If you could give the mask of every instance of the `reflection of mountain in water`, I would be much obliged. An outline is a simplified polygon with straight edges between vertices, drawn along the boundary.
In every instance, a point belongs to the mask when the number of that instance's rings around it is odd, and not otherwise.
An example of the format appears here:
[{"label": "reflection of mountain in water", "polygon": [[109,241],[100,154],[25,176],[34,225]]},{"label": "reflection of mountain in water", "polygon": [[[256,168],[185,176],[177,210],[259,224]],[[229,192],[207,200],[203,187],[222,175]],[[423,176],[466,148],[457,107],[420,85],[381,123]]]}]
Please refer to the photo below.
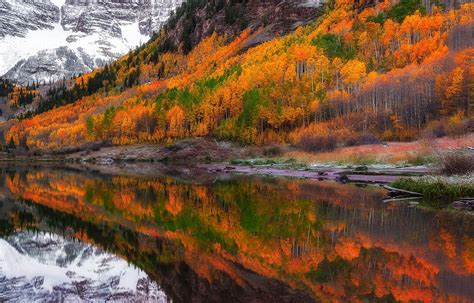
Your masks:
[{"label": "reflection of mountain in water", "polygon": [[156,283],[150,280],[144,272],[131,266],[124,260],[95,247],[76,240],[67,239],[54,234],[44,233],[20,232],[0,240],[0,301],[25,302],[41,302],[102,301],[113,302],[117,301],[154,302],[166,302],[166,296],[159,288]]},{"label": "reflection of mountain in water", "polygon": [[[107,173],[45,167],[21,168],[6,168],[0,181],[0,228],[0,236],[5,238],[16,230],[35,228],[57,234],[74,237],[123,257],[147,273],[148,277],[159,285],[173,302],[293,302],[332,301],[471,302],[474,295],[470,286],[474,283],[474,219],[468,216],[434,212],[398,204],[381,204],[385,192],[376,186],[364,188],[327,182],[278,178],[215,176],[194,178],[188,181],[181,181],[173,177],[151,175],[139,177],[117,171]],[[60,264],[78,256],[56,258]]]}]

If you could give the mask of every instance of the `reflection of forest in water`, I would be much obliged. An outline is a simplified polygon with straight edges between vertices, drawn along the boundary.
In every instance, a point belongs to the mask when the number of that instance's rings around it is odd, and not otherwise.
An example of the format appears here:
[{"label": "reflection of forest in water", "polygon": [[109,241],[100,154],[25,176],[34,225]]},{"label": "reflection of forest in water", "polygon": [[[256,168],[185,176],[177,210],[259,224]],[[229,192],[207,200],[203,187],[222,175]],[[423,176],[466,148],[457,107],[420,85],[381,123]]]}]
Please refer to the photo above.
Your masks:
[{"label": "reflection of forest in water", "polygon": [[470,287],[474,281],[474,220],[465,215],[434,212],[401,205],[381,204],[384,192],[376,187],[361,188],[357,186],[307,180],[249,177],[240,176],[220,178],[213,182],[179,181],[171,177],[143,178],[127,176],[92,174],[70,170],[41,168],[29,170],[18,170],[9,168],[1,179],[4,198],[1,219],[2,233],[27,226],[58,232],[93,243],[123,257],[146,271],[176,302],[198,297],[202,300],[218,300],[222,298],[244,301],[255,297],[268,300],[304,301],[319,299],[324,301],[369,299],[439,301],[471,301],[474,297],[474,290]]}]

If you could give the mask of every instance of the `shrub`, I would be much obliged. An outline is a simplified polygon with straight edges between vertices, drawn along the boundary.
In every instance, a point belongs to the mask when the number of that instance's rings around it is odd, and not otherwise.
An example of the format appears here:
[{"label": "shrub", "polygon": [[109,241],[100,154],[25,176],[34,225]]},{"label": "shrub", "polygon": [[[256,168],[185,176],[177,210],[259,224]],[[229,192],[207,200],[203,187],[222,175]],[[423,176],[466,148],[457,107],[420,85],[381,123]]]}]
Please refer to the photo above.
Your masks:
[{"label": "shrub", "polygon": [[467,119],[463,119],[465,120],[461,121],[460,126],[464,133],[467,133],[474,132],[474,118],[469,118]]},{"label": "shrub", "polygon": [[278,156],[282,154],[282,151],[280,147],[278,146],[272,146],[265,148],[263,151],[263,155],[267,157],[273,157]]},{"label": "shrub", "polygon": [[320,136],[316,135],[304,134],[300,139],[297,145],[302,149],[309,152],[316,152],[331,151],[335,149],[337,145],[337,142],[335,138],[330,136]]},{"label": "shrub", "polygon": [[435,157],[432,155],[416,153],[414,154],[410,154],[407,160],[407,163],[411,165],[420,166],[429,164],[434,163],[437,161]]},{"label": "shrub", "polygon": [[345,145],[348,146],[366,145],[369,144],[379,144],[382,142],[377,137],[371,134],[359,134],[354,136],[348,137],[345,141]]},{"label": "shrub", "polygon": [[448,130],[447,129],[449,135],[454,137],[459,136],[461,136],[474,131],[474,118],[468,118],[460,121],[456,123],[450,123]]},{"label": "shrub", "polygon": [[429,123],[422,133],[422,137],[426,139],[434,139],[443,137],[447,135],[447,131],[446,122],[438,121],[434,121],[430,123]]},{"label": "shrub", "polygon": [[474,154],[451,153],[443,157],[441,165],[442,165],[441,170],[442,173],[448,175],[463,175],[474,172]]}]

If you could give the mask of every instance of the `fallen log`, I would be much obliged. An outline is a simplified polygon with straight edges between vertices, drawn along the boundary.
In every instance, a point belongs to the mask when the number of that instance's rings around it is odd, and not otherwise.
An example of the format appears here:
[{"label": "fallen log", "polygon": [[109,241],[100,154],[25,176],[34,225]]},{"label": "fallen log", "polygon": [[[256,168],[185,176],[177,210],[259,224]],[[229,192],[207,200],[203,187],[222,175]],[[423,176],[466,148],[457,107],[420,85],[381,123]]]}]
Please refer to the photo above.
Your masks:
[{"label": "fallen log", "polygon": [[405,190],[392,187],[387,185],[383,185],[382,187],[392,192],[395,192],[403,194],[409,194],[415,196],[423,196],[423,194],[415,192]]},{"label": "fallen log", "polygon": [[384,198],[383,203],[393,202],[404,201],[411,200],[420,199],[423,197],[406,197],[402,198],[395,198],[385,199]]}]

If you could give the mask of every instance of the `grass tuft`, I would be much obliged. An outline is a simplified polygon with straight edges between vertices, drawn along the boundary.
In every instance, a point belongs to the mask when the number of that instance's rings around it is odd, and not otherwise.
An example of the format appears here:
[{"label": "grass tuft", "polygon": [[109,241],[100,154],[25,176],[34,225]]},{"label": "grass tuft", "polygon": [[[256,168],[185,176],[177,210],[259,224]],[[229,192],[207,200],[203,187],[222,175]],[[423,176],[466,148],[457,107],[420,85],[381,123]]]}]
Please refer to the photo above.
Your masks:
[{"label": "grass tuft", "polygon": [[281,168],[294,169],[303,169],[308,168],[308,165],[304,163],[298,161],[294,158],[274,158],[270,159],[266,158],[258,158],[254,159],[235,159],[230,161],[230,164],[234,165],[247,166],[276,166]]},{"label": "grass tuft", "polygon": [[447,175],[462,175],[469,174],[474,172],[474,153],[469,154],[465,153],[449,153],[442,159],[442,163],[441,172]]},{"label": "grass tuft", "polygon": [[394,187],[410,191],[417,192],[423,195],[422,205],[423,204],[437,208],[447,206],[455,200],[461,197],[474,197],[474,175],[462,175],[460,176],[454,176],[450,177],[436,176],[414,177],[404,178],[399,179],[391,184]]}]

